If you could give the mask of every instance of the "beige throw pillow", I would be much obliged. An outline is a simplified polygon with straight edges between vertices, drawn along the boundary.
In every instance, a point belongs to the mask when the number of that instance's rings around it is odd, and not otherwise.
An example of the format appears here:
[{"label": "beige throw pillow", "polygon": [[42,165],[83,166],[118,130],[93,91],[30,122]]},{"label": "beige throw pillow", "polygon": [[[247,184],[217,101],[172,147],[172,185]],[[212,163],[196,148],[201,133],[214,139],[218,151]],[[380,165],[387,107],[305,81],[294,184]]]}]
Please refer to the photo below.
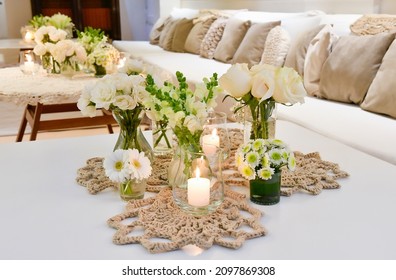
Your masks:
[{"label": "beige throw pillow", "polygon": [[388,115],[396,119],[396,69],[395,65],[396,57],[396,40],[394,40],[386,53],[383,58],[382,63],[374,79],[369,88],[366,96],[360,107],[369,111]]},{"label": "beige throw pillow", "polygon": [[259,64],[262,55],[264,50],[266,40],[268,35],[272,28],[281,24],[279,20],[274,22],[260,23],[255,23],[250,26],[245,35],[243,39],[235,53],[232,60],[233,63],[247,63],[249,67]]},{"label": "beige throw pillow", "polygon": [[191,19],[184,19],[186,18],[182,19],[176,24],[172,42],[171,50],[175,52],[184,52],[184,46],[187,38],[193,26],[193,20]]},{"label": "beige throw pillow", "polygon": [[261,59],[260,64],[268,64],[280,67],[284,65],[285,59],[287,55],[288,51],[290,47],[291,40],[290,36],[286,30],[280,26],[275,26],[269,33],[266,40],[264,50]]},{"label": "beige throw pillow", "polygon": [[158,45],[159,43],[161,33],[167,23],[171,21],[171,17],[169,16],[167,17],[160,17],[153,26],[150,32],[149,36],[149,40],[151,44]]},{"label": "beige throw pillow", "polygon": [[304,85],[308,94],[312,96],[320,97],[319,85],[322,68],[331,51],[331,47],[338,37],[334,32],[332,26],[328,24],[316,35],[309,45],[307,51],[304,63]]},{"label": "beige throw pillow", "polygon": [[235,18],[230,18],[227,23],[224,30],[222,38],[218,44],[214,54],[215,59],[226,63],[230,63],[232,61],[233,57],[244,37],[251,24],[251,21],[245,21]]},{"label": "beige throw pillow", "polygon": [[182,19],[175,19],[177,20],[172,20],[165,25],[161,33],[159,41],[159,46],[163,48],[165,50],[170,50],[172,46],[173,37],[177,23]]},{"label": "beige throw pillow", "polygon": [[320,25],[299,34],[297,38],[293,41],[291,45],[284,64],[285,66],[293,68],[302,76],[304,75],[304,63],[307,50],[310,43],[315,36],[323,29],[324,25]]},{"label": "beige throw pillow", "polygon": [[361,36],[348,36],[340,37],[323,66],[322,72],[320,78],[320,95],[324,98],[343,102],[359,104],[362,102],[381,64],[384,55],[394,39],[394,34],[384,34]]},{"label": "beige throw pillow", "polygon": [[210,17],[208,20],[204,21],[200,21],[195,24],[194,25],[189,34],[186,40],[184,48],[185,48],[185,51],[195,54],[199,54],[202,41],[215,19],[214,17]]},{"label": "beige throw pillow", "polygon": [[204,38],[201,43],[200,50],[200,56],[211,59],[214,57],[214,53],[218,44],[222,37],[224,30],[225,27],[228,20],[227,18],[221,17],[214,21],[210,27]]}]

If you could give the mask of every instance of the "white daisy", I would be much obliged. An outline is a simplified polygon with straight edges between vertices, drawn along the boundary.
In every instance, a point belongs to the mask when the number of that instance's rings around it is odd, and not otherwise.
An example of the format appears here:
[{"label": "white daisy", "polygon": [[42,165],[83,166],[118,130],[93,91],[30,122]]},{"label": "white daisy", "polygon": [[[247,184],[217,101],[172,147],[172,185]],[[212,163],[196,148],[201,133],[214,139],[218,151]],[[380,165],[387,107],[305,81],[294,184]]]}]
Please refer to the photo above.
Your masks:
[{"label": "white daisy", "polygon": [[253,168],[252,168],[247,164],[242,164],[239,168],[239,172],[241,173],[243,177],[249,180],[251,180],[255,179],[255,172]]},{"label": "white daisy", "polygon": [[145,155],[144,152],[140,152],[136,149],[130,149],[128,150],[129,156],[129,170],[131,174],[132,177],[138,180],[146,179],[147,178],[151,175],[152,169],[150,161]]},{"label": "white daisy", "polygon": [[264,180],[268,180],[272,178],[272,176],[274,173],[274,169],[270,168],[263,168],[259,170],[258,169],[257,175],[258,173],[258,177]]},{"label": "white daisy", "polygon": [[278,165],[282,164],[282,153],[280,149],[273,149],[269,151],[269,155],[270,161],[273,165]]},{"label": "white daisy", "polygon": [[260,155],[256,152],[250,152],[246,154],[246,161],[251,167],[255,167],[259,164],[260,160]]},{"label": "white daisy", "polygon": [[294,171],[296,167],[296,160],[293,152],[291,152],[288,159],[288,169],[292,171]]},{"label": "white daisy", "polygon": [[120,149],[115,151],[110,155],[104,159],[103,166],[105,169],[105,173],[109,178],[111,180],[117,182],[122,182],[127,179],[128,179],[129,176],[128,167],[127,159],[128,161],[127,153],[123,150]]}]

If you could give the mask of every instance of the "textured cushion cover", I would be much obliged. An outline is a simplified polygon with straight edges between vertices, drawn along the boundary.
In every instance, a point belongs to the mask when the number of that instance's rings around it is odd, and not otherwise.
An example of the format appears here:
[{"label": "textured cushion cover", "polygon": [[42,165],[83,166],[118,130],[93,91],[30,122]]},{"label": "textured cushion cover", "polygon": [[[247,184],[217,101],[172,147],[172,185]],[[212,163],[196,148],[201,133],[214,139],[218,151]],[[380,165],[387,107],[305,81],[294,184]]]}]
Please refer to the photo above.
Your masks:
[{"label": "textured cushion cover", "polygon": [[311,42],[308,48],[304,63],[304,85],[309,95],[316,96],[320,97],[319,87],[320,77],[323,65],[328,57],[330,53],[332,45],[338,37],[334,32],[331,25],[326,25],[314,38]]},{"label": "textured cushion cover", "polygon": [[200,55],[203,57],[212,59],[214,57],[214,53],[218,44],[221,39],[228,19],[223,17],[220,17],[213,22],[201,43],[200,50]]},{"label": "textured cushion cover", "polygon": [[182,19],[176,24],[172,43],[171,50],[177,52],[184,52],[184,48],[185,42],[193,26],[193,20],[191,19]]},{"label": "textured cushion cover", "polygon": [[266,40],[269,33],[274,26],[280,25],[280,20],[275,22],[261,23],[256,23],[251,25],[247,31],[243,39],[234,55],[232,62],[235,63],[247,63],[250,67],[257,64],[261,61],[262,54],[264,50]]},{"label": "textured cushion cover", "polygon": [[333,50],[324,64],[320,78],[320,95],[327,99],[358,104],[362,102],[379,68],[383,57],[395,37],[393,34],[377,34],[379,35],[355,36],[342,36],[335,44]]},{"label": "textured cushion cover", "polygon": [[244,37],[251,24],[251,21],[245,21],[235,18],[230,18],[227,23],[224,30],[223,35],[215,51],[214,56],[215,59],[226,63],[230,63],[232,61],[233,57]]},{"label": "textured cushion cover", "polygon": [[290,47],[291,40],[290,36],[286,30],[280,26],[275,26],[269,33],[266,40],[264,50],[261,59],[260,64],[268,64],[280,67],[284,65],[284,62]]},{"label": "textured cushion cover", "polygon": [[396,119],[396,69],[395,65],[396,57],[396,39],[391,45],[386,53],[384,57],[381,65],[370,87],[364,100],[361,105],[363,109],[374,112],[388,115]]},{"label": "textured cushion cover", "polygon": [[215,18],[212,17],[205,21],[200,21],[195,24],[194,25],[189,34],[186,40],[185,45],[184,47],[186,51],[195,54],[199,54],[200,48],[202,41],[210,27],[213,22],[214,22]]},{"label": "textured cushion cover", "polygon": [[320,25],[312,28],[300,34],[292,43],[285,61],[285,66],[293,68],[301,75],[303,76],[304,72],[304,63],[307,50],[312,40],[319,32],[325,25]]}]

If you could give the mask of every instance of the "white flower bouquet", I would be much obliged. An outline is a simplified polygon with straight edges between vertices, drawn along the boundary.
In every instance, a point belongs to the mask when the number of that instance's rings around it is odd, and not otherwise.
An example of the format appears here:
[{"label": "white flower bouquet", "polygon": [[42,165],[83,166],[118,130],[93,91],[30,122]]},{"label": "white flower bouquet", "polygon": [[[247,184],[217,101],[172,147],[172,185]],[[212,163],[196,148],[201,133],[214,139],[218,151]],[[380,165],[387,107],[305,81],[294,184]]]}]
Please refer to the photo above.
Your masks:
[{"label": "white flower bouquet", "polygon": [[256,65],[249,69],[247,64],[235,64],[231,66],[225,74],[220,77],[219,81],[219,85],[228,93],[227,97],[231,97],[240,102],[240,106],[236,106],[234,113],[247,106],[249,108],[253,122],[253,127],[251,139],[256,139],[261,138],[268,139],[268,126],[267,121],[272,114],[276,103],[288,105],[292,105],[298,102],[303,104],[306,93],[301,76],[292,68],[284,67],[277,67],[266,64]]},{"label": "white flower bouquet", "polygon": [[288,170],[294,171],[296,164],[294,154],[287,146],[284,142],[278,139],[267,140],[263,139],[258,139],[254,140],[251,140],[239,147],[235,155],[235,160],[238,170],[244,178],[251,180],[258,179],[267,180],[271,179],[273,174],[279,172],[283,166],[287,166]]}]

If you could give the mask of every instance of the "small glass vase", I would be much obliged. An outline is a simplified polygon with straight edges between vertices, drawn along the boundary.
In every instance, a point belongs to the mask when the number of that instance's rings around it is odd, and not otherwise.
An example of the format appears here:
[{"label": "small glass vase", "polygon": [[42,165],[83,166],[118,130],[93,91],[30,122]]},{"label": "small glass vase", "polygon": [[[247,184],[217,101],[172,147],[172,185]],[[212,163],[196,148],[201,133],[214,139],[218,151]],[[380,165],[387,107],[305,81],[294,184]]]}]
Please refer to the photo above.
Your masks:
[{"label": "small glass vase", "polygon": [[43,69],[45,69],[48,74],[60,74],[61,72],[61,67],[59,63],[53,58],[53,56],[48,53],[42,56],[41,57],[41,61]]},{"label": "small glass vase", "polygon": [[174,134],[171,128],[169,127],[168,122],[160,121],[152,121],[153,146],[153,149],[154,155],[163,155],[170,154],[173,152],[174,140]]},{"label": "small glass vase", "polygon": [[250,192],[250,200],[256,204],[265,205],[272,205],[277,204],[280,200],[281,175],[281,171],[277,171],[272,175],[271,179],[266,180],[260,179],[249,180]]},{"label": "small glass vase", "polygon": [[266,100],[261,103],[257,106],[256,110],[252,112],[248,107],[244,107],[244,141],[246,142],[252,139],[275,139],[276,123],[276,102],[272,100]]},{"label": "small glass vase", "polygon": [[195,216],[207,215],[215,211],[224,199],[224,185],[222,175],[222,161],[223,155],[219,148],[217,153],[209,156],[202,152],[195,152],[189,151],[186,147],[180,146],[175,151],[172,162],[170,163],[168,175],[169,184],[172,188],[174,202],[186,213]]},{"label": "small glass vase", "polygon": [[222,112],[209,111],[203,130],[201,140],[201,144],[204,152],[209,154],[213,152],[209,147],[215,146],[220,147],[224,154],[223,157],[225,159],[229,157],[230,151],[230,141],[227,124],[227,115]]},{"label": "small glass vase", "polygon": [[119,136],[113,150],[122,149],[126,150],[129,149],[136,149],[144,152],[147,157],[152,161],[153,156],[153,152],[151,147],[142,132],[140,126],[141,121],[142,109],[137,107],[132,110],[122,110],[117,108],[112,111],[114,117],[118,124],[120,128]]},{"label": "small glass vase", "polygon": [[144,198],[144,194],[146,189],[146,179],[142,180],[138,181],[138,180],[131,179],[123,182],[119,184],[119,187],[120,197],[125,201],[140,199]]}]

